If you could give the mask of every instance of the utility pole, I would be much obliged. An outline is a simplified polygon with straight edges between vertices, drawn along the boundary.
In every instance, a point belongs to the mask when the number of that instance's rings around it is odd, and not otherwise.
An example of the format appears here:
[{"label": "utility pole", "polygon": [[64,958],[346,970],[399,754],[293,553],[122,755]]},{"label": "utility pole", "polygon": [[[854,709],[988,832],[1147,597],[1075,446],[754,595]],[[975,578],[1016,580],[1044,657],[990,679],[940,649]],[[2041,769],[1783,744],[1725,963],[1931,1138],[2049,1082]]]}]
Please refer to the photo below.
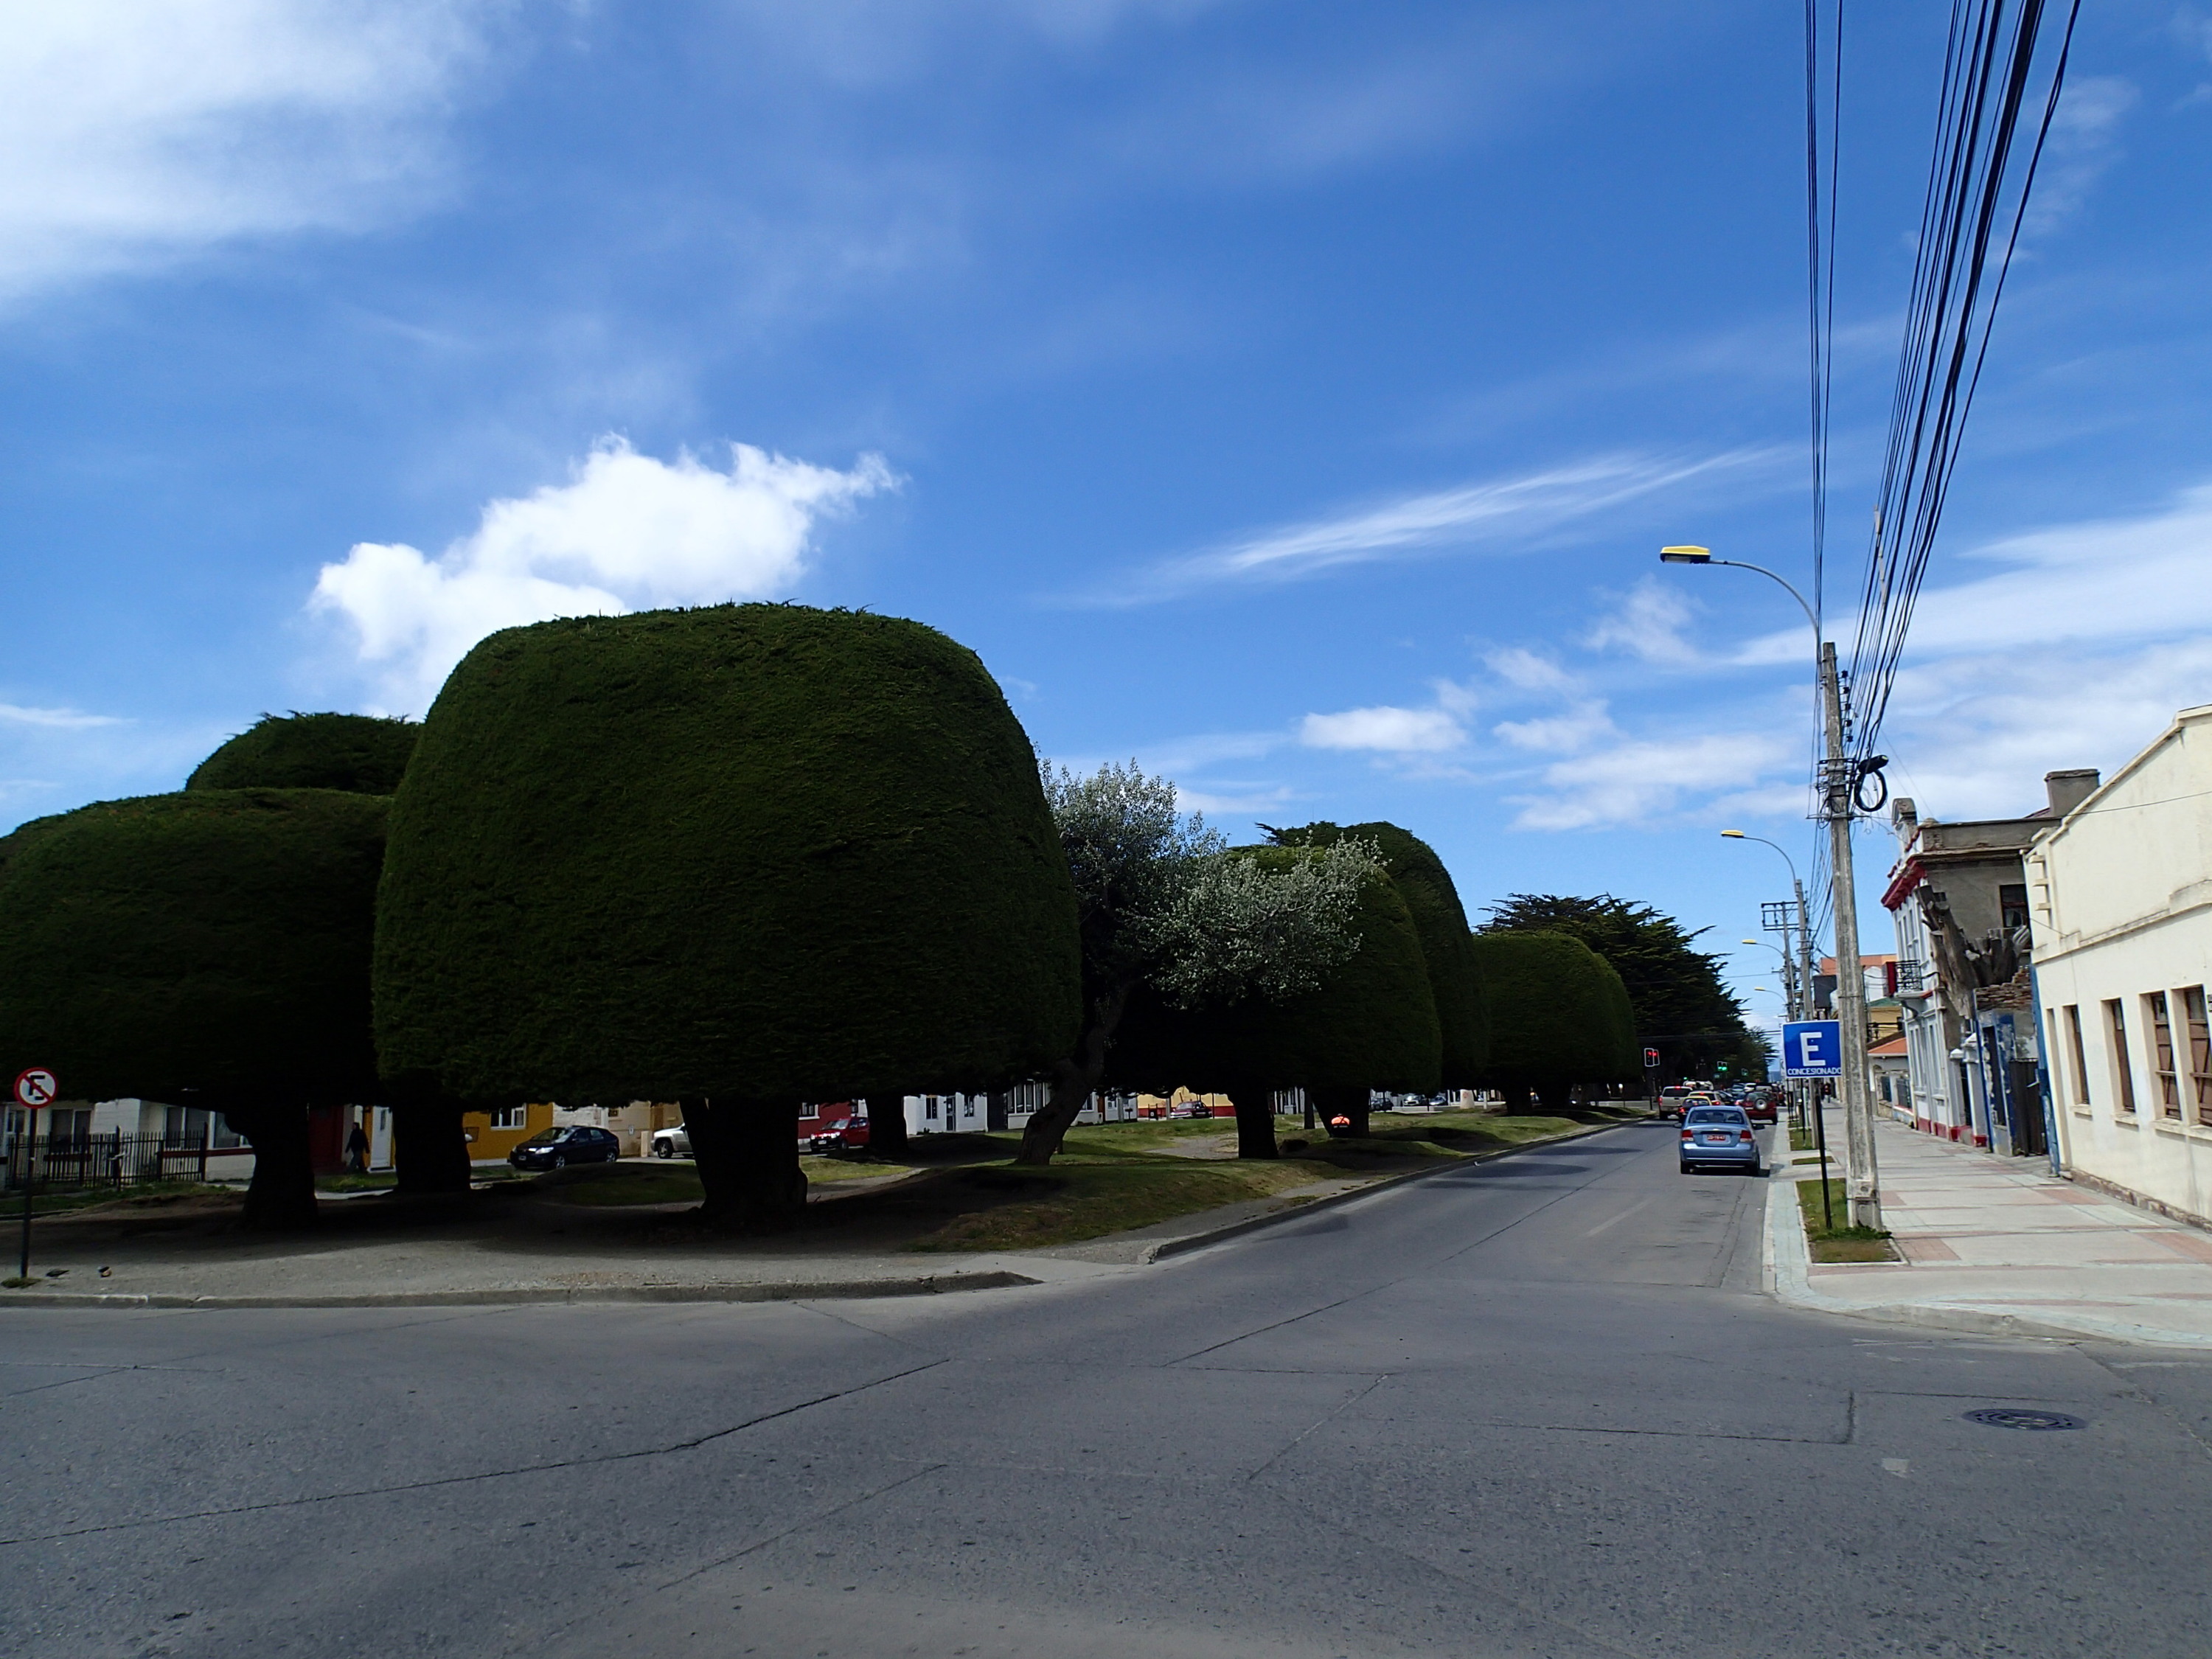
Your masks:
[{"label": "utility pole", "polygon": [[1837,969],[1837,1012],[1840,1026],[1842,1060],[1841,1095],[1844,1115],[1848,1212],[1850,1224],[1879,1230],[1881,1226],[1878,1176],[1868,1081],[1864,981],[1859,951],[1851,834],[1857,776],[1845,754],[1839,678],[1834,643],[1824,640],[1820,644],[1820,669],[1826,754],[1821,769],[1823,815],[1829,828]]}]

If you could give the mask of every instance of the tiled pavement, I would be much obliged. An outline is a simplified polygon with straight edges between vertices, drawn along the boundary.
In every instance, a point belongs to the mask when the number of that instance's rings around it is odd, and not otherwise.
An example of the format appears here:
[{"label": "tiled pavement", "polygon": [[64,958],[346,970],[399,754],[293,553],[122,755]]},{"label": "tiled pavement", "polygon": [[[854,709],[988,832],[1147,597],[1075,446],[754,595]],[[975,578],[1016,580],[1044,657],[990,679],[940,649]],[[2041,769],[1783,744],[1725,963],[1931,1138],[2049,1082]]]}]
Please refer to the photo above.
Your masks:
[{"label": "tiled pavement", "polygon": [[[1823,1267],[1808,1263],[1788,1180],[1812,1173],[1811,1166],[1789,1166],[1773,1188],[1769,1239],[1778,1295],[1804,1305],[1966,1329],[2046,1331],[2212,1346],[2212,1234],[2172,1221],[2051,1176],[2045,1159],[1996,1157],[1884,1121],[1876,1125],[1876,1146],[1885,1221],[1905,1260],[1900,1263]],[[1831,1111],[1830,1146],[1842,1144],[1840,1116]]]}]

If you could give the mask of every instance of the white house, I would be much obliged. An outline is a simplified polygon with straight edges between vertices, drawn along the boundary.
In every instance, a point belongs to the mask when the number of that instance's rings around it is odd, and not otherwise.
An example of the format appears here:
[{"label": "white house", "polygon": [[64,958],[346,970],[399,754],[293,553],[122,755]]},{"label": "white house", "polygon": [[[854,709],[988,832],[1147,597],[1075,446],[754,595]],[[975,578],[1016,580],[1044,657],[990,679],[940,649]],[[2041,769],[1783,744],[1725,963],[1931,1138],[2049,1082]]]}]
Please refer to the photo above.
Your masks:
[{"label": "white house", "polygon": [[2181,710],[2164,734],[2034,841],[2027,855],[2036,986],[2063,1161],[2070,1175],[2160,1211],[2202,1223],[2212,1217],[2212,1029],[2208,1029],[2206,982],[2212,980],[2212,705]]}]

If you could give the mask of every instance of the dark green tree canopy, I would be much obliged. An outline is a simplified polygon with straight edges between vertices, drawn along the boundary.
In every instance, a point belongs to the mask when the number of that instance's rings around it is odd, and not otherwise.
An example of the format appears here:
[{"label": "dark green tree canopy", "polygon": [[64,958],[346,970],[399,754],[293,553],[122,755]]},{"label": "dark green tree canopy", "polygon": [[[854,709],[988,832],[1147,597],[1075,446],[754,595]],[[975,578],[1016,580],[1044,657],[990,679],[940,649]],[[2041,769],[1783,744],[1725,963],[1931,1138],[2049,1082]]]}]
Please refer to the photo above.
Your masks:
[{"label": "dark green tree canopy", "polygon": [[1473,940],[1492,1014],[1491,1055],[1486,1082],[1498,1087],[1553,1091],[1570,1085],[1614,1081],[1622,1052],[1616,1006],[1609,1006],[1606,965],[1580,941],[1563,933],[1511,930],[1476,934]]},{"label": "dark green tree canopy", "polygon": [[[1671,1070],[1735,1052],[1746,1038],[1741,1006],[1724,988],[1718,973],[1722,958],[1694,949],[1697,936],[1652,906],[1601,895],[1595,897],[1516,894],[1491,908],[1483,927],[1485,934],[1507,931],[1545,931],[1578,938],[1612,964],[1626,985],[1639,1040],[1657,1039]],[[1711,1042],[1682,1042],[1676,1039],[1710,1033]]]},{"label": "dark green tree canopy", "polygon": [[0,847],[0,1066],[50,1066],[70,1098],[198,1098],[216,1107],[357,1102],[375,1097],[369,1018],[371,931],[388,801],[349,791],[253,790],[193,792],[106,803],[21,825]]},{"label": "dark green tree canopy", "polygon": [[246,732],[227,741],[198,765],[186,782],[188,791],[254,788],[320,788],[383,795],[395,793],[422,728],[404,720],[336,713],[294,714],[265,716]]},{"label": "dark green tree canopy", "polygon": [[[1278,1003],[1251,995],[1226,1006],[1176,1011],[1154,992],[1134,997],[1109,1060],[1109,1076],[1126,1085],[1164,1092],[1177,1085],[1207,1091],[1251,1086],[1428,1091],[1439,1085],[1441,1036],[1419,931],[1395,879],[1379,871],[1361,887],[1357,916],[1359,948],[1316,990]],[[1276,864],[1312,854],[1296,848],[1240,848],[1237,855]]]},{"label": "dark green tree canopy", "polygon": [[908,620],[795,606],[748,605],[558,621],[495,634],[471,651],[440,692],[398,796],[379,913],[375,979],[378,1042],[386,1073],[410,1088],[465,1100],[720,1097],[787,1100],[987,1087],[1034,1073],[1072,1048],[1079,1015],[1079,955],[1073,886],[1029,742],[978,658],[940,633]]},{"label": "dark green tree canopy", "polygon": [[1398,825],[1382,821],[1343,827],[1323,821],[1296,829],[1267,831],[1279,845],[1321,847],[1350,837],[1373,844],[1405,901],[1421,944],[1441,1027],[1443,1086],[1455,1088],[1474,1086],[1488,1056],[1489,1017],[1463,907],[1449,873],[1431,847]]}]

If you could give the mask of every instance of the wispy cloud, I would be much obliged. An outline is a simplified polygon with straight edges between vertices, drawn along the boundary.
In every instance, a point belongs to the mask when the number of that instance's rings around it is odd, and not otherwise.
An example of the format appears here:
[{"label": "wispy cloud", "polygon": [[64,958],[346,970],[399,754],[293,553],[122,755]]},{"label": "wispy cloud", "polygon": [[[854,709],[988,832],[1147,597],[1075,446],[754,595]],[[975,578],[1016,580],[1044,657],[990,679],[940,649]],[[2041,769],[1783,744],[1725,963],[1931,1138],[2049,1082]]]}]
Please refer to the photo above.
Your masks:
[{"label": "wispy cloud", "polygon": [[121,717],[96,714],[68,708],[31,707],[0,703],[0,724],[61,730],[76,730],[127,724]]},{"label": "wispy cloud", "polygon": [[0,296],[19,295],[76,278],[179,258],[234,239],[313,230],[360,230],[426,200],[442,169],[437,139],[457,79],[480,58],[479,20],[492,8],[466,0],[392,0],[374,6],[303,5],[280,0],[72,0],[70,4],[0,7]]},{"label": "wispy cloud", "polygon": [[1774,458],[1768,449],[1740,449],[1691,459],[1625,453],[1446,489],[1405,495],[1320,519],[1271,529],[1208,551],[1163,562],[1114,588],[1089,595],[1085,603],[1109,606],[1152,603],[1195,589],[1233,583],[1281,583],[1338,568],[1454,548],[1504,550],[1537,545],[1565,527],[1692,480],[1763,466]]}]

